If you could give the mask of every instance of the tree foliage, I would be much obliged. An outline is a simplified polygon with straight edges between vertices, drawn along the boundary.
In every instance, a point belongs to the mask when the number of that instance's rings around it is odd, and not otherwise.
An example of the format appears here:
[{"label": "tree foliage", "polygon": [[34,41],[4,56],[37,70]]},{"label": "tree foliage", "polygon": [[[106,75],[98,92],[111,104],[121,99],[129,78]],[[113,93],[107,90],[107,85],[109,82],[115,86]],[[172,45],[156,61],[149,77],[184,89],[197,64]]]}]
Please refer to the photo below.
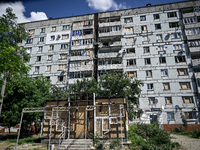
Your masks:
[{"label": "tree foliage", "polygon": [[21,43],[21,41],[26,39],[28,35],[27,34],[23,25],[21,24],[17,24],[16,21],[17,18],[13,12],[12,14],[12,10],[11,8],[7,8],[6,10],[6,14],[3,14],[1,18],[0,16],[0,50],[1,48],[0,55],[0,73],[3,73],[9,71],[10,75],[11,74],[18,72],[23,72],[23,73],[27,72],[29,68],[26,63],[28,62],[29,56],[26,52],[25,48],[21,47],[19,43]]},{"label": "tree foliage", "polygon": [[27,73],[30,68],[27,64],[29,57],[29,56],[26,52],[25,48],[21,46],[20,45],[19,43],[23,40],[25,40],[28,35],[27,34],[23,25],[21,24],[17,24],[16,21],[17,18],[14,13],[13,13],[11,8],[7,8],[6,10],[6,14],[3,14],[0,18],[0,68],[0,76],[3,77],[2,82],[0,100],[0,114],[1,116],[1,112],[3,103],[4,93],[5,95],[6,82],[9,75],[19,73],[23,73],[21,74]]},{"label": "tree foliage", "polygon": [[102,97],[104,95],[109,97],[120,96],[128,98],[131,102],[137,104],[138,102],[138,97],[141,91],[140,86],[142,86],[143,85],[141,81],[127,77],[127,75],[122,73],[112,73],[110,74],[105,74],[101,76],[100,75],[100,79],[99,83],[100,87],[99,93]]},{"label": "tree foliage", "polygon": [[[40,77],[36,79],[33,78],[28,76],[22,76],[18,74],[19,75],[14,75],[9,77],[7,84],[5,95],[5,99],[2,111],[2,114],[0,118],[2,124],[6,126],[10,127],[14,126],[20,122],[20,118],[21,114],[23,108],[40,107],[44,107],[44,101],[48,98],[50,90],[51,85],[49,81],[45,78],[44,77]],[[31,113],[26,116],[24,116],[23,123],[27,124],[32,122],[36,120],[36,118],[40,118],[44,115],[40,113],[39,114],[35,113]]]},{"label": "tree foliage", "polygon": [[170,138],[170,134],[163,130],[158,128],[160,127],[158,125],[157,123],[155,124],[149,124],[151,125],[145,124],[136,124],[138,125],[132,124],[129,128],[129,132],[128,130],[129,136],[129,141],[130,139],[132,143],[131,147],[134,149],[139,149],[146,150],[155,149],[160,150],[164,149],[169,150],[173,148],[174,146],[172,142],[171,144]]}]

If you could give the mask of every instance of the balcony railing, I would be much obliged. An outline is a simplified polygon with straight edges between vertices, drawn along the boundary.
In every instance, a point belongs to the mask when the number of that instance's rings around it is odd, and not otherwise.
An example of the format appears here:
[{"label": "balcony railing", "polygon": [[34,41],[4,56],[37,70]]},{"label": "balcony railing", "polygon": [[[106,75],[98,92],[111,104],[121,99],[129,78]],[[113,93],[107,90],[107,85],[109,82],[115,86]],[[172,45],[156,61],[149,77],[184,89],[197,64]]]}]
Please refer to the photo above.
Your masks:
[{"label": "balcony railing", "polygon": [[200,68],[200,59],[192,59],[192,65],[197,67],[198,65]]}]

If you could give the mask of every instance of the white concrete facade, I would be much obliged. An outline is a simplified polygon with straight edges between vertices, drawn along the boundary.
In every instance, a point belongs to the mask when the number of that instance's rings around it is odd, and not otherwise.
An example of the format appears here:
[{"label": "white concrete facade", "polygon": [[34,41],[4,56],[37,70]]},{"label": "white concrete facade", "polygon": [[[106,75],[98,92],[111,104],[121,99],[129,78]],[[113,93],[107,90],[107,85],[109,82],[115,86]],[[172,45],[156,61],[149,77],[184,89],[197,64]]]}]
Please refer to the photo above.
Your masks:
[{"label": "white concrete facade", "polygon": [[[90,79],[94,74],[94,45],[98,43],[98,75],[105,73],[114,71],[127,73],[128,75],[140,80],[144,83],[139,101],[139,107],[144,110],[141,116],[141,120],[146,123],[153,123],[156,117],[161,124],[182,124],[181,113],[185,115],[189,124],[200,123],[198,85],[199,77],[198,73],[194,74],[195,67],[197,73],[199,62],[195,61],[199,53],[200,46],[193,47],[189,46],[190,42],[200,39],[198,35],[187,35],[191,32],[186,32],[187,29],[200,27],[198,21],[191,26],[184,22],[184,18],[187,18],[200,15],[195,8],[200,7],[200,1],[194,2],[183,2],[138,8],[110,12],[98,13],[98,20],[95,20],[94,14],[65,18],[51,19],[42,21],[27,23],[25,25],[26,29],[32,33],[28,41],[23,41],[23,45],[27,48],[31,55],[30,64],[33,66],[30,74],[34,77],[41,75],[48,77],[52,83],[61,88],[65,87],[66,83],[67,59],[69,52],[70,35],[72,35],[70,65],[70,75],[69,84],[73,84],[78,79],[85,77]],[[98,42],[95,42],[95,21],[98,21]],[[183,9],[193,8],[196,12],[183,13]],[[70,29],[72,25],[72,32]],[[196,64],[194,68],[194,61]]]}]

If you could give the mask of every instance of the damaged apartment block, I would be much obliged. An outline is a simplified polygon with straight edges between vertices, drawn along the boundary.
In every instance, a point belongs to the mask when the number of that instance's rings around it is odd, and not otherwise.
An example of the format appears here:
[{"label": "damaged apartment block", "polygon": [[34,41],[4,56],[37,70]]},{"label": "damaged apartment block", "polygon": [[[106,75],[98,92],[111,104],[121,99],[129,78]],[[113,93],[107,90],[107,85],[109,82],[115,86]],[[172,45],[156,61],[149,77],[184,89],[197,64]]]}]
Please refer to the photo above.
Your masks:
[{"label": "damaged apartment block", "polygon": [[[141,93],[139,99],[139,108],[143,110],[141,116],[130,123],[139,122],[150,124],[157,121],[167,130],[171,130],[176,125],[182,124],[181,114],[185,115],[189,127],[199,126],[200,118],[199,108],[200,76],[200,58],[200,1],[187,1],[181,2],[136,8],[69,17],[61,18],[25,23],[25,27],[30,34],[26,41],[21,42],[26,48],[31,57],[29,63],[32,67],[30,74],[34,77],[42,75],[51,80],[51,83],[57,86],[61,89],[76,82],[85,78],[90,79],[94,78],[98,81],[98,77],[106,73],[117,72],[124,73],[133,80],[137,79],[142,81],[144,85],[141,89]],[[87,98],[79,97],[80,92],[75,99],[73,94],[70,101],[47,101],[45,107],[49,109],[49,113],[45,114],[42,136],[56,138],[65,128],[65,135],[69,138],[89,138],[90,133],[97,134],[102,138],[126,138],[129,124],[127,117],[127,104],[124,98],[104,99],[94,98],[90,96]]]}]

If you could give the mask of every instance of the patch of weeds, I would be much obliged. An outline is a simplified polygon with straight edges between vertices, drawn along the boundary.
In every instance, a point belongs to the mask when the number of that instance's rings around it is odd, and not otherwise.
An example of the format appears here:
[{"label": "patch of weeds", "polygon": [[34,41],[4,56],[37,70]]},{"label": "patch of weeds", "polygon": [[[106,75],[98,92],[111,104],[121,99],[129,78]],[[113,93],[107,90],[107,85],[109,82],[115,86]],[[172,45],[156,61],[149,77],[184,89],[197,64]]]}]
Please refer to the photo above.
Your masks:
[{"label": "patch of weeds", "polygon": [[117,140],[112,140],[110,143],[110,149],[120,149],[122,145],[121,146],[121,141]]}]

